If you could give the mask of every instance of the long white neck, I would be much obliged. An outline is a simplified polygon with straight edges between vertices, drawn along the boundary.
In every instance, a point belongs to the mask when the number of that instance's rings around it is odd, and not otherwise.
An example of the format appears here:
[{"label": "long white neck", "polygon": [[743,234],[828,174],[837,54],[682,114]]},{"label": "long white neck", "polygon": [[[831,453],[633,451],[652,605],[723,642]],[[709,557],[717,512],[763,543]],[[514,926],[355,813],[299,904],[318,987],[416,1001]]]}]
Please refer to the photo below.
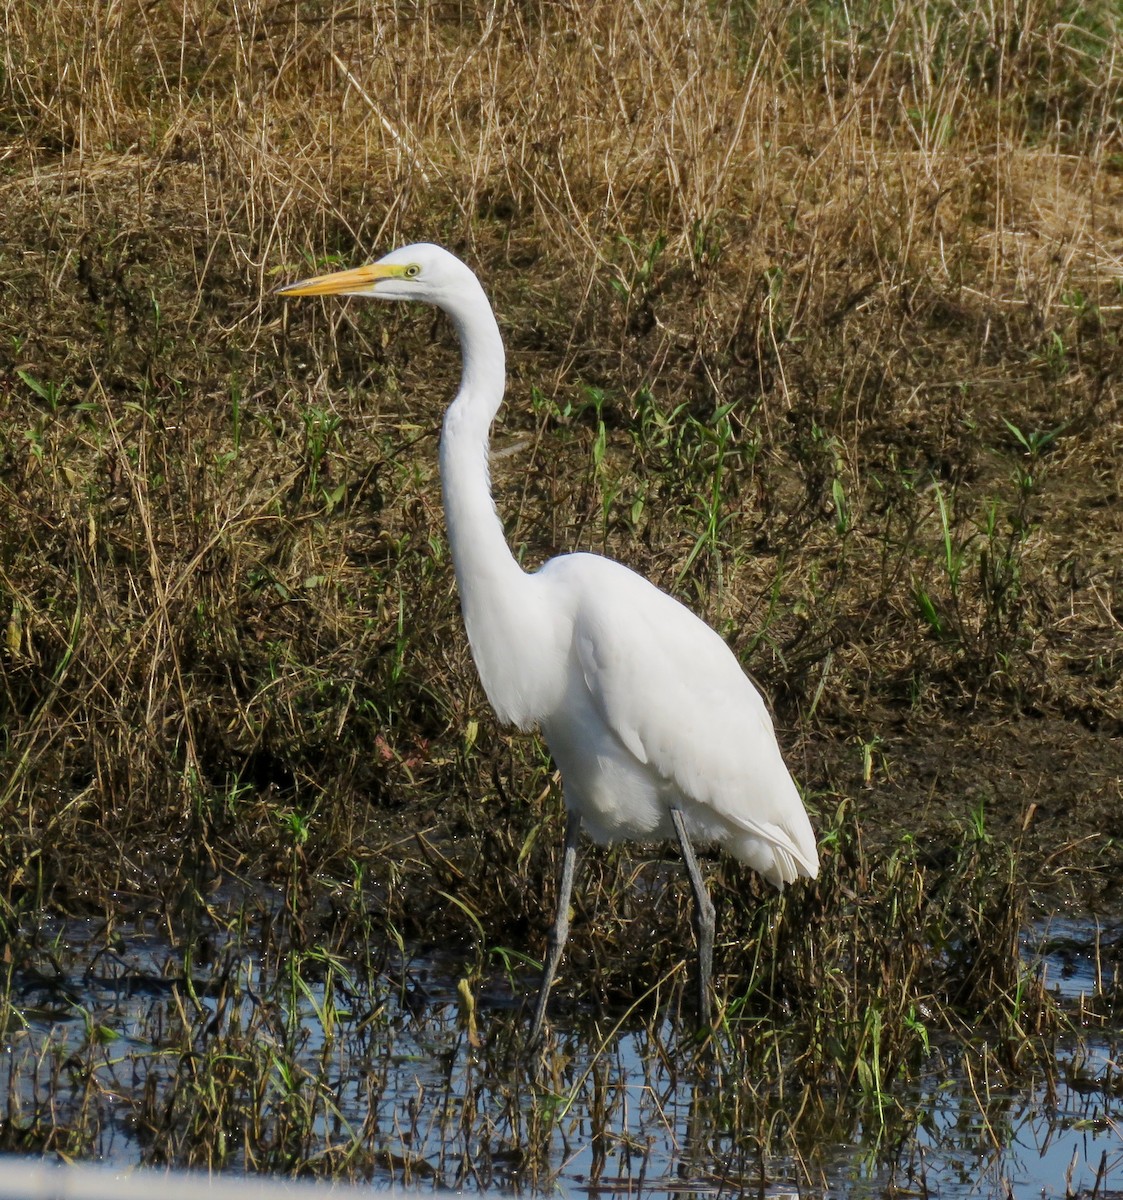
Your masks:
[{"label": "long white neck", "polygon": [[[489,435],[491,423],[502,402],[505,380],[503,344],[491,309],[481,287],[471,302],[446,306],[459,334],[463,361],[460,389],[445,415],[440,450],[440,470],[446,523],[467,634],[483,686],[500,720],[527,727],[541,715],[526,685],[541,632],[537,590],[512,556],[491,494],[489,463]],[[517,670],[525,662],[527,671]]]}]

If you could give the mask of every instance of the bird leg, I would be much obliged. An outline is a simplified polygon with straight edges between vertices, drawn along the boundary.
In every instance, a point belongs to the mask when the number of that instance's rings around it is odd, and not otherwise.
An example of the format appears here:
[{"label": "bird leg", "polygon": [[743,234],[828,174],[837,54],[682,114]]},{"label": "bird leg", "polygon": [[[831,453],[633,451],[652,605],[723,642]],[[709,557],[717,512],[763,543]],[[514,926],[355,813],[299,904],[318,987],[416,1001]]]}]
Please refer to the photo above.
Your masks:
[{"label": "bird leg", "polygon": [[536,1047],[541,1037],[550,989],[568,936],[570,900],[574,881],[577,851],[581,832],[581,816],[576,812],[568,810],[565,837],[563,863],[558,887],[557,908],[555,920],[549,935],[541,982],[533,1019],[528,1039],[528,1048]]},{"label": "bird leg", "polygon": [[687,873],[693,890],[695,903],[694,922],[699,958],[699,1019],[702,1025],[709,1026],[711,1018],[711,1002],[710,987],[712,971],[712,959],[715,930],[715,911],[699,868],[695,854],[687,833],[683,816],[679,809],[671,808],[670,814],[676,832]]}]

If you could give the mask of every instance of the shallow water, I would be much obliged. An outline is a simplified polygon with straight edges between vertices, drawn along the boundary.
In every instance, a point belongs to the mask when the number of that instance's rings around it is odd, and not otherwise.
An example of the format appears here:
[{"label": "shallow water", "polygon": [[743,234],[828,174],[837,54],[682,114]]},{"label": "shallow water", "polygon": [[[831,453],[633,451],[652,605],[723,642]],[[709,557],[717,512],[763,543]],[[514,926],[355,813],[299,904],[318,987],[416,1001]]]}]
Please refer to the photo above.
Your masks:
[{"label": "shallow water", "polygon": [[[672,1022],[614,1036],[580,1028],[559,1030],[547,1071],[533,1072],[515,1050],[522,1025],[503,980],[478,1002],[476,1038],[457,993],[457,959],[431,955],[397,963],[371,981],[357,981],[344,964],[306,956],[286,981],[266,972],[253,942],[206,947],[207,964],[191,969],[161,934],[142,927],[69,922],[40,930],[40,953],[12,966],[0,1083],[6,1106],[2,1144],[6,1150],[57,1149],[122,1165],[173,1160],[241,1169],[301,1162],[390,1183],[484,1191],[512,1189],[578,1196],[591,1194],[932,1195],[947,1197],[1120,1194],[1123,1189],[1123,1036],[1096,1031],[1057,1045],[1058,1076],[1011,1089],[981,1076],[962,1046],[935,1046],[926,1072],[856,1118],[846,1096],[820,1095],[813,1117],[782,1094],[688,1067]],[[1026,931],[1025,961],[1074,1003],[1119,983],[1103,975],[1103,931],[1092,922],[1066,919]]]}]

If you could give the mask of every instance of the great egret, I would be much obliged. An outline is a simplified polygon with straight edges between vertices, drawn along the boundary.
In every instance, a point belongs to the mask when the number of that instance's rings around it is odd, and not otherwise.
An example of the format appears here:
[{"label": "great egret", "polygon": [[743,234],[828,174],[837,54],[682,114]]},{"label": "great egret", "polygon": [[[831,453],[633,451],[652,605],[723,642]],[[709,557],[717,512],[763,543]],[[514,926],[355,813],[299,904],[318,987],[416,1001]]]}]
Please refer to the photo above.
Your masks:
[{"label": "great egret", "polygon": [[485,691],[499,719],[525,730],[539,725],[560,772],[567,815],[563,867],[529,1042],[535,1045],[542,1031],[549,991],[566,941],[577,848],[583,826],[596,842],[677,838],[694,894],[699,966],[699,1016],[709,1024],[714,912],[691,842],[715,842],[780,888],[801,876],[815,878],[819,866],[815,836],[796,788],[783,761],[766,705],[723,640],[692,612],[630,569],[593,553],[562,554],[530,574],[511,555],[490,489],[489,434],[505,388],[504,348],[491,306],[475,274],[453,254],[432,244],[399,248],[375,263],[302,281],[279,289],[281,295],[350,295],[429,303],[446,311],[458,331],[462,357],[461,385],[444,418],[439,461],[448,534],[469,644]]}]

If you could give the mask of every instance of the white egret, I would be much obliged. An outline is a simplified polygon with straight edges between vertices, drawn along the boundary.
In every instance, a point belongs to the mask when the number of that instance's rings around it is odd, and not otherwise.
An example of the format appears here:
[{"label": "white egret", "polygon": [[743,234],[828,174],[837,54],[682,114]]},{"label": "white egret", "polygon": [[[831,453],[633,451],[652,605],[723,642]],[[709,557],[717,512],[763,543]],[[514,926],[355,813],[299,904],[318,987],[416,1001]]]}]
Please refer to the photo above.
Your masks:
[{"label": "white egret", "polygon": [[461,385],[444,418],[439,461],[448,534],[469,644],[484,688],[499,719],[525,730],[540,727],[561,775],[567,818],[563,866],[530,1038],[536,1044],[542,1030],[549,991],[566,941],[577,848],[583,826],[595,841],[677,839],[693,891],[699,962],[699,1015],[709,1024],[714,912],[691,843],[715,842],[780,888],[801,876],[815,878],[819,865],[815,837],[797,790],[783,761],[766,705],[723,639],[692,612],[630,569],[596,554],[574,553],[553,557],[535,572],[524,572],[511,554],[490,490],[489,435],[505,389],[504,347],[491,306],[475,274],[457,258],[437,245],[417,244],[395,250],[374,264],[308,279],[278,290],[284,296],[337,295],[426,302],[445,310],[458,330],[462,357]]}]

